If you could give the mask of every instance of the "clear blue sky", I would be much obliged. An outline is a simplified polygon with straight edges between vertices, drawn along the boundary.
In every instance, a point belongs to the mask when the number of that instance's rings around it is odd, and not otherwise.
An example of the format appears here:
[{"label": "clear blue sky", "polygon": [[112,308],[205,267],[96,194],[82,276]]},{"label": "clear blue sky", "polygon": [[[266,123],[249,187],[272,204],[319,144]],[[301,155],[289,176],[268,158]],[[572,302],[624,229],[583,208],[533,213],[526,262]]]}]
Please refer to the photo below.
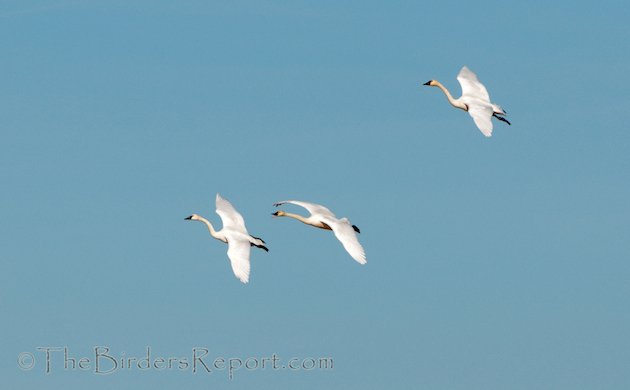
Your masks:
[{"label": "clear blue sky", "polygon": [[[207,388],[400,389],[626,389],[630,387],[630,208],[630,133],[626,123],[630,101],[630,7],[627,1],[432,2],[314,1],[213,2],[121,1],[12,1],[0,2],[0,229],[1,387],[16,389]],[[53,372],[45,376],[40,346],[67,346],[73,357],[91,356],[96,345],[141,358],[150,345],[154,356],[189,356],[194,346],[208,347],[210,357],[333,357],[334,370],[240,370],[231,381],[224,370],[210,375],[172,370],[126,370],[107,375],[65,370],[53,359]],[[221,225],[213,207],[217,191],[233,202],[245,217],[250,233],[265,238],[271,252],[253,251],[251,284],[242,286],[230,271],[225,245],[211,239],[202,226],[183,220],[194,211]],[[354,262],[330,233],[309,228],[292,220],[271,218],[273,202],[290,198],[322,203],[359,226],[369,262],[363,267]],[[493,101],[505,107],[513,126],[495,122],[494,137],[484,138],[467,114],[451,108],[438,90],[419,85],[436,78],[458,95],[457,71],[467,64],[487,86]],[[16,362],[21,351],[35,354],[36,366],[23,372]]]}]

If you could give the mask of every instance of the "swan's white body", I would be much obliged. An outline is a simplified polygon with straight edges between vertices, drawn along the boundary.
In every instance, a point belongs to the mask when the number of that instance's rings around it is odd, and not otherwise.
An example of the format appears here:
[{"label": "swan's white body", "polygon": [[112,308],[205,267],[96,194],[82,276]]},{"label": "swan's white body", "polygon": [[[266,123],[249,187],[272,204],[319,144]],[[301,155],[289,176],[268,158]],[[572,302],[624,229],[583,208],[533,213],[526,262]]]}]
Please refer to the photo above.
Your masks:
[{"label": "swan's white body", "polygon": [[306,217],[281,211],[272,214],[275,216],[284,216],[291,217],[309,225],[323,229],[332,230],[334,234],[354,260],[361,264],[367,264],[365,252],[359,241],[355,232],[359,232],[358,228],[350,223],[347,218],[338,219],[329,209],[323,206],[307,202],[290,200],[275,203],[274,206],[278,207],[283,204],[293,204],[305,208],[311,215]]},{"label": "swan's white body", "polygon": [[229,201],[216,194],[216,212],[221,218],[224,227],[220,231],[216,231],[208,220],[196,214],[192,215],[185,219],[203,222],[207,227],[212,237],[218,240],[228,244],[228,249],[227,254],[230,260],[233,271],[236,277],[243,283],[248,283],[250,272],[250,249],[252,245],[268,251],[263,240],[259,238],[251,236],[247,231],[243,217],[232,205]]},{"label": "swan's white body", "polygon": [[460,71],[457,77],[462,89],[462,96],[457,99],[453,98],[449,91],[439,82],[435,80],[431,80],[423,85],[434,86],[440,88],[446,96],[450,104],[455,107],[468,112],[481,132],[488,138],[492,135],[493,126],[491,118],[494,117],[509,124],[511,123],[502,117],[507,114],[500,106],[490,102],[489,95],[485,87],[478,79],[476,75],[465,66]]}]

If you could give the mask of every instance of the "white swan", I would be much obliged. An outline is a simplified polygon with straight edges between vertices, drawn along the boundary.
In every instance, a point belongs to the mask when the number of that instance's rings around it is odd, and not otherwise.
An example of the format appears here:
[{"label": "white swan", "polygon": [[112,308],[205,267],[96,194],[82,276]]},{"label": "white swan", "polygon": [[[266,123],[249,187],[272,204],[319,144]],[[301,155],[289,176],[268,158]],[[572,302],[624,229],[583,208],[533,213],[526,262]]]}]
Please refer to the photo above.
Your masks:
[{"label": "white swan", "polygon": [[359,263],[363,265],[367,263],[365,252],[358,240],[356,233],[360,233],[359,228],[354,225],[351,225],[347,218],[337,219],[335,215],[327,208],[323,206],[312,203],[290,200],[274,203],[275,207],[288,203],[303,207],[312,214],[307,217],[281,211],[277,211],[271,215],[279,217],[284,216],[296,219],[308,225],[327,230],[332,230],[336,237],[342,244],[348,253]]},{"label": "white swan", "polygon": [[431,80],[423,85],[439,87],[446,96],[450,104],[455,107],[468,112],[477,126],[486,137],[491,137],[493,126],[491,116],[510,125],[512,124],[502,116],[507,114],[501,107],[490,102],[489,95],[484,85],[478,80],[476,75],[465,66],[460,71],[457,77],[462,89],[462,96],[458,99],[454,99],[448,90],[439,82],[435,80]]},{"label": "white swan", "polygon": [[200,221],[205,223],[212,237],[218,240],[228,244],[228,249],[227,254],[230,260],[233,271],[236,277],[243,283],[248,283],[250,272],[250,247],[253,246],[269,251],[264,242],[261,238],[251,236],[247,231],[243,217],[235,209],[229,201],[223,198],[217,193],[216,198],[216,212],[220,216],[223,223],[223,228],[219,231],[215,231],[211,223],[206,219],[196,214],[194,214],[184,219],[189,220]]}]

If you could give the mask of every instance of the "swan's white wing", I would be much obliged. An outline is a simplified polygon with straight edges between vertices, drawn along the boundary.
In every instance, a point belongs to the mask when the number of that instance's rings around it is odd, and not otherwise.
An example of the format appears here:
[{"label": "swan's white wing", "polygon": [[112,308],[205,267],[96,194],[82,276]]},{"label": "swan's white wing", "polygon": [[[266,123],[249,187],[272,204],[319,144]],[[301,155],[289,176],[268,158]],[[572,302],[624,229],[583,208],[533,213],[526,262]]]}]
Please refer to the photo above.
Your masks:
[{"label": "swan's white wing", "polygon": [[460,70],[457,79],[461,86],[462,90],[462,97],[468,97],[482,100],[489,103],[490,101],[489,95],[485,87],[478,79],[476,75],[465,66]]},{"label": "swan's white wing", "polygon": [[274,204],[277,207],[283,204],[287,203],[296,205],[304,208],[308,211],[313,215],[317,214],[321,216],[326,216],[336,218],[334,214],[327,208],[321,205],[316,204],[307,202],[291,200],[281,201]]},{"label": "swan's white wing", "polygon": [[245,222],[242,216],[233,206],[229,201],[223,198],[217,193],[216,198],[216,210],[217,214],[221,217],[223,223],[223,227],[240,231],[246,232]]},{"label": "swan's white wing", "polygon": [[467,103],[468,107],[468,112],[473,119],[475,123],[480,130],[486,137],[490,137],[492,134],[493,125],[491,120],[493,111],[491,106],[480,105],[472,103]]},{"label": "swan's white wing", "polygon": [[236,277],[243,283],[248,283],[250,272],[250,249],[251,247],[249,241],[231,238],[233,239],[228,239],[228,249],[227,254],[230,260],[233,271]]},{"label": "swan's white wing", "polygon": [[363,265],[367,263],[365,252],[358,240],[356,233],[347,218],[343,218],[339,220],[327,218],[323,221],[330,226],[338,240],[340,241],[348,253],[359,263]]}]

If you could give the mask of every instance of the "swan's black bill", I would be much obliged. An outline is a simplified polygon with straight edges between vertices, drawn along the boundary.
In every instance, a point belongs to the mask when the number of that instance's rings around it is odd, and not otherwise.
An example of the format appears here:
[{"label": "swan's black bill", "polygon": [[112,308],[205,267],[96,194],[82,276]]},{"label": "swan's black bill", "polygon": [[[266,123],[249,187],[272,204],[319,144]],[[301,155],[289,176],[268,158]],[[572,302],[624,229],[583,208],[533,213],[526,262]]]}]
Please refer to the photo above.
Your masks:
[{"label": "swan's black bill", "polygon": [[279,212],[275,212],[270,215],[274,216],[278,216],[279,214]]},{"label": "swan's black bill", "polygon": [[429,80],[429,81],[423,84],[424,85],[426,86],[430,86],[430,84],[432,80]]},{"label": "swan's black bill", "polygon": [[360,233],[360,230],[356,225],[352,225],[352,229],[353,228],[355,232]]},{"label": "swan's black bill", "polygon": [[192,220],[192,215],[187,217],[186,216],[185,220]]}]

